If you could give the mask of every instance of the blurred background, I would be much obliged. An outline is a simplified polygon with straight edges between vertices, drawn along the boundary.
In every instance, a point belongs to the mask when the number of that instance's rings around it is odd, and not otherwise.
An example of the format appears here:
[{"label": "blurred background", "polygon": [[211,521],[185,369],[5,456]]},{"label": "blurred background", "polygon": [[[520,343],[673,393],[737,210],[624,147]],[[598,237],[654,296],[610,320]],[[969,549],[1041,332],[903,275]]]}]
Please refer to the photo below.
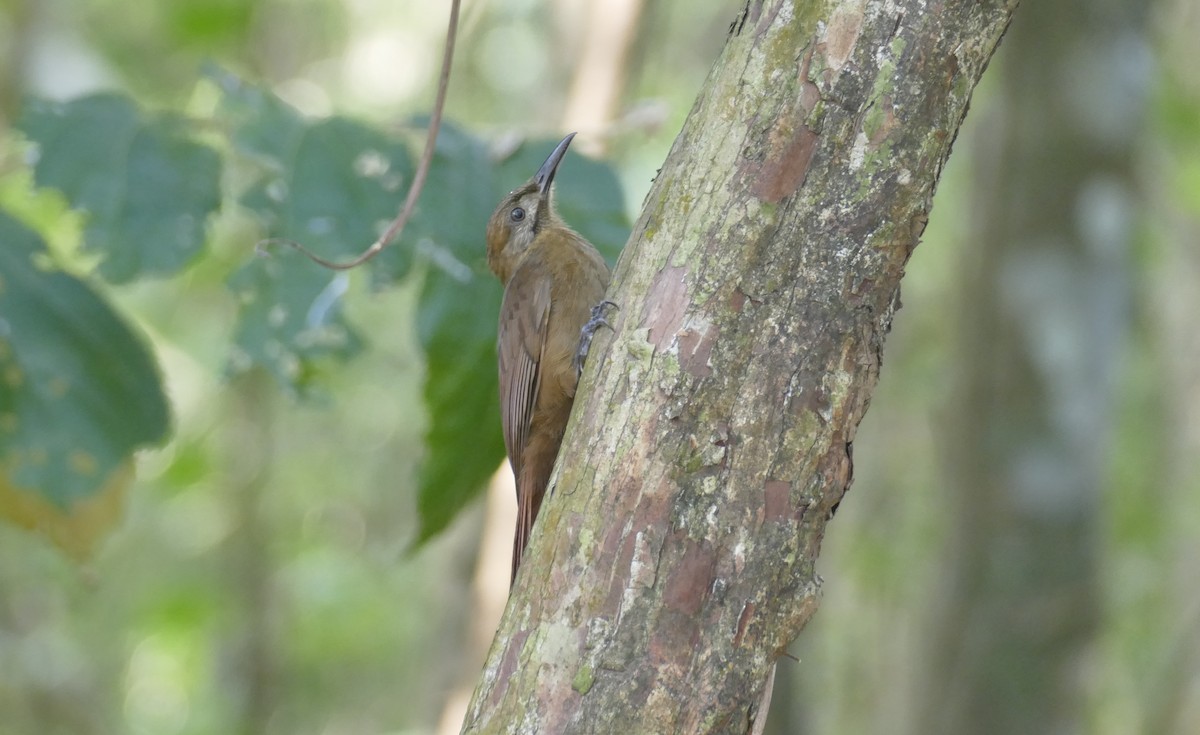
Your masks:
[{"label": "blurred background", "polygon": [[[1112,735],[1200,732],[1200,51],[1200,7],[1192,0],[1042,0],[1024,4],[977,94],[943,178],[925,238],[911,260],[880,383],[855,444],[856,481],[829,528],[820,567],[826,596],[817,615],[781,663],[770,728],[773,733],[1094,733]],[[412,553],[416,477],[425,427],[412,285],[375,292],[356,283],[346,295],[346,312],[370,346],[350,362],[323,375],[321,400],[297,401],[253,375],[224,379],[235,305],[222,283],[248,256],[244,226],[221,217],[210,225],[210,247],[179,277],[98,288],[147,334],[162,367],[174,414],[174,438],[163,448],[142,453],[122,524],[82,565],[38,536],[0,524],[0,735],[189,734],[213,733],[347,735],[456,732],[505,592],[512,492],[502,482],[442,534]],[[261,83],[309,115],[347,114],[384,129],[430,109],[449,3],[331,0],[1,0],[0,5],[0,120],[11,121],[23,95],[64,99],[99,90],[123,90],[148,107],[189,113],[204,106],[197,75],[208,60]],[[474,0],[465,4],[447,115],[488,140],[580,130],[579,147],[617,167],[632,219],[742,4],[704,0]]]}]

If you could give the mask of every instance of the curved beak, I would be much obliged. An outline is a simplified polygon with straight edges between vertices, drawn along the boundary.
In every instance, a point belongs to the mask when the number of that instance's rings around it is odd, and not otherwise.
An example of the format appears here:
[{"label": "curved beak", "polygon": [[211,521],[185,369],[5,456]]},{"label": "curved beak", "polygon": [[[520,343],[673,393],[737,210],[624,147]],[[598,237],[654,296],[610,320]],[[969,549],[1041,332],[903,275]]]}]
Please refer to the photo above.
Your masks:
[{"label": "curved beak", "polygon": [[540,194],[544,198],[548,195],[558,166],[563,158],[572,140],[576,133],[572,132],[565,137],[555,148],[540,168],[534,178]]}]

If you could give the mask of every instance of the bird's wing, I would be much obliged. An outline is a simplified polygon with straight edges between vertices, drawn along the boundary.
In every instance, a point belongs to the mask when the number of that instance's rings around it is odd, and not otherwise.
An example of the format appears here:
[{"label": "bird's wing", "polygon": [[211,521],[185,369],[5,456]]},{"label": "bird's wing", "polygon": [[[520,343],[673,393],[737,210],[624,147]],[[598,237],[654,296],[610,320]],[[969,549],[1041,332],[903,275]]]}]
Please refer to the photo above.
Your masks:
[{"label": "bird's wing", "polygon": [[527,441],[541,377],[541,364],[546,345],[550,310],[550,280],[534,269],[518,267],[507,284],[501,308],[498,332],[498,350],[499,384],[503,433],[508,456],[519,486],[521,475],[521,461]]}]

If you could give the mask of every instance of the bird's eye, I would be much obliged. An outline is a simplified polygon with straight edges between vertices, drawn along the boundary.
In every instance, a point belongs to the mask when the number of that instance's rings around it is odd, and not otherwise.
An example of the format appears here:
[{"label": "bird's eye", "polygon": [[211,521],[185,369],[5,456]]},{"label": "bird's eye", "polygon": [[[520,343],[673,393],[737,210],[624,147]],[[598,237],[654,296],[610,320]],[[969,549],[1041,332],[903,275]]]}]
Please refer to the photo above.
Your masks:
[{"label": "bird's eye", "polygon": [[524,219],[526,214],[524,209],[520,207],[517,207],[510,211],[510,219],[515,222],[519,222]]}]

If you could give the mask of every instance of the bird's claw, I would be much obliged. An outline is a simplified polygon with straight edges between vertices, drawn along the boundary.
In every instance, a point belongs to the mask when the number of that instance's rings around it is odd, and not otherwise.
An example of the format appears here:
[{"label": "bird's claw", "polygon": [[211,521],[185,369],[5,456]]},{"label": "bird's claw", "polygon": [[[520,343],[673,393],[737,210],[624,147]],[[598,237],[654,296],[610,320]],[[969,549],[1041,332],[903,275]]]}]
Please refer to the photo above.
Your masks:
[{"label": "bird's claw", "polygon": [[581,329],[580,342],[573,361],[577,377],[581,374],[593,337],[600,327],[606,327],[612,330],[612,325],[605,319],[605,311],[608,307],[620,309],[615,302],[605,299],[591,309],[591,318]]}]

